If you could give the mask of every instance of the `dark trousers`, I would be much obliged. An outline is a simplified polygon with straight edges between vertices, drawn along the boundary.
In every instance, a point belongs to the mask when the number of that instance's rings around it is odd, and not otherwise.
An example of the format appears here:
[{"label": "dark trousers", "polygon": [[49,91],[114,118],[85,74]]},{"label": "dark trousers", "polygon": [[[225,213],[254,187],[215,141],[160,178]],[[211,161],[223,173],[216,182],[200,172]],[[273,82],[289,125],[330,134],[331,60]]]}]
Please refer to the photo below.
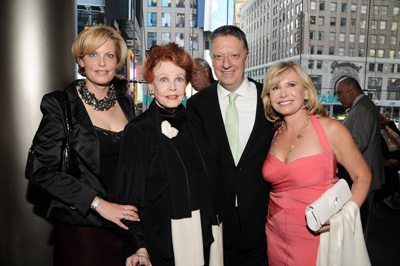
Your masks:
[{"label": "dark trousers", "polygon": [[236,211],[235,219],[234,224],[235,222],[235,229],[234,233],[236,237],[235,236],[235,241],[231,246],[227,247],[224,246],[224,266],[267,266],[268,264],[267,251],[267,247],[265,243],[254,248],[250,249],[242,249],[240,243],[241,230],[239,213],[240,212]]}]

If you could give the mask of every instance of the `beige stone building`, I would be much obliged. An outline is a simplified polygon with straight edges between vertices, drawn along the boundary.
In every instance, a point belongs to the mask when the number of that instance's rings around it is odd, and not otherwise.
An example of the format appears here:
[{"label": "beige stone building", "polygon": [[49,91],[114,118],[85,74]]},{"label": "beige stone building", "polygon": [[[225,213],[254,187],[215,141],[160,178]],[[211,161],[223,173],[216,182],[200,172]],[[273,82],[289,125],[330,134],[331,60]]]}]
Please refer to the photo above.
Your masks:
[{"label": "beige stone building", "polygon": [[400,56],[399,43],[400,1],[390,0],[376,1],[370,5],[370,1],[355,0],[343,1],[337,0],[333,1],[319,0],[302,1],[296,0],[251,0],[241,8],[240,27],[246,34],[248,39],[250,52],[249,63],[246,71],[247,75],[262,82],[268,68],[276,62],[282,60],[296,60],[306,69],[313,81],[322,102],[332,113],[334,105],[341,104],[336,101],[333,87],[337,78],[345,74],[349,74],[358,79],[365,92],[392,118],[398,119],[400,103]]}]

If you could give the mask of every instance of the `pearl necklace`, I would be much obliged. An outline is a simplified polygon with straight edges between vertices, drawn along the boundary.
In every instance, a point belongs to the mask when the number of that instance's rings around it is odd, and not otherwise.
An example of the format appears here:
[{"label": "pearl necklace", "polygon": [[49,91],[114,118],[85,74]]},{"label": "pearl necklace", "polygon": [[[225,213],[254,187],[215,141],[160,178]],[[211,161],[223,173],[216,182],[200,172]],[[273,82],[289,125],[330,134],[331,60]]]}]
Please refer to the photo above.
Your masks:
[{"label": "pearl necklace", "polygon": [[[298,141],[299,138],[300,141],[303,137],[302,134],[305,130],[306,127],[309,123],[310,116],[307,116],[307,119],[305,123],[305,126],[301,129],[300,134],[297,135],[297,138],[292,145],[289,150],[285,157],[285,164],[287,164],[289,156],[289,155],[294,148]],[[279,140],[279,135],[280,135],[282,131],[281,128],[278,132],[278,133],[273,144],[273,151],[272,151],[274,156],[276,157],[275,148],[277,144],[278,138]]]},{"label": "pearl necklace", "polygon": [[84,102],[92,106],[94,110],[99,111],[106,111],[110,109],[110,108],[114,106],[117,98],[116,96],[116,92],[113,84],[109,86],[109,90],[106,97],[104,99],[98,100],[93,93],[92,93],[87,89],[85,80],[83,79],[82,79],[78,81],[78,90]]}]

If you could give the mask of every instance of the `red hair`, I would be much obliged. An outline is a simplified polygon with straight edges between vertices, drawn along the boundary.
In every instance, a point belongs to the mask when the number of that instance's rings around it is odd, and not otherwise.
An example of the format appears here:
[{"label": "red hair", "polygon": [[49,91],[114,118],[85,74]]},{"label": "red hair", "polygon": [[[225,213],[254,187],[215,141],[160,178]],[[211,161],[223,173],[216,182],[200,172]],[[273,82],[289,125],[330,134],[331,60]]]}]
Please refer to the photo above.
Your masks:
[{"label": "red hair", "polygon": [[150,52],[146,59],[144,64],[143,75],[145,80],[148,84],[153,82],[155,77],[154,73],[154,69],[158,64],[162,62],[169,61],[173,63],[177,66],[185,70],[185,78],[187,83],[191,82],[193,73],[194,63],[193,59],[184,49],[180,47],[175,43],[172,42],[165,45],[157,46],[153,47]]}]

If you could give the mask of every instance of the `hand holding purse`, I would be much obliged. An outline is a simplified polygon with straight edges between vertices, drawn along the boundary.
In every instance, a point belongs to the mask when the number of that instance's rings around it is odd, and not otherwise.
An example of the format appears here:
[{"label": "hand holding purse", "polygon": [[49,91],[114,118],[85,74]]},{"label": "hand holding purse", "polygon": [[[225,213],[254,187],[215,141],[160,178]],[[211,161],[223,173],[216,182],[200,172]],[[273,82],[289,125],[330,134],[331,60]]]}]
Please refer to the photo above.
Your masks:
[{"label": "hand holding purse", "polygon": [[306,208],[305,212],[306,216],[307,224],[310,229],[315,232],[319,230],[333,215],[340,211],[344,204],[351,198],[352,194],[347,183],[344,179],[340,179],[338,182],[321,195],[321,197],[319,198]]}]

